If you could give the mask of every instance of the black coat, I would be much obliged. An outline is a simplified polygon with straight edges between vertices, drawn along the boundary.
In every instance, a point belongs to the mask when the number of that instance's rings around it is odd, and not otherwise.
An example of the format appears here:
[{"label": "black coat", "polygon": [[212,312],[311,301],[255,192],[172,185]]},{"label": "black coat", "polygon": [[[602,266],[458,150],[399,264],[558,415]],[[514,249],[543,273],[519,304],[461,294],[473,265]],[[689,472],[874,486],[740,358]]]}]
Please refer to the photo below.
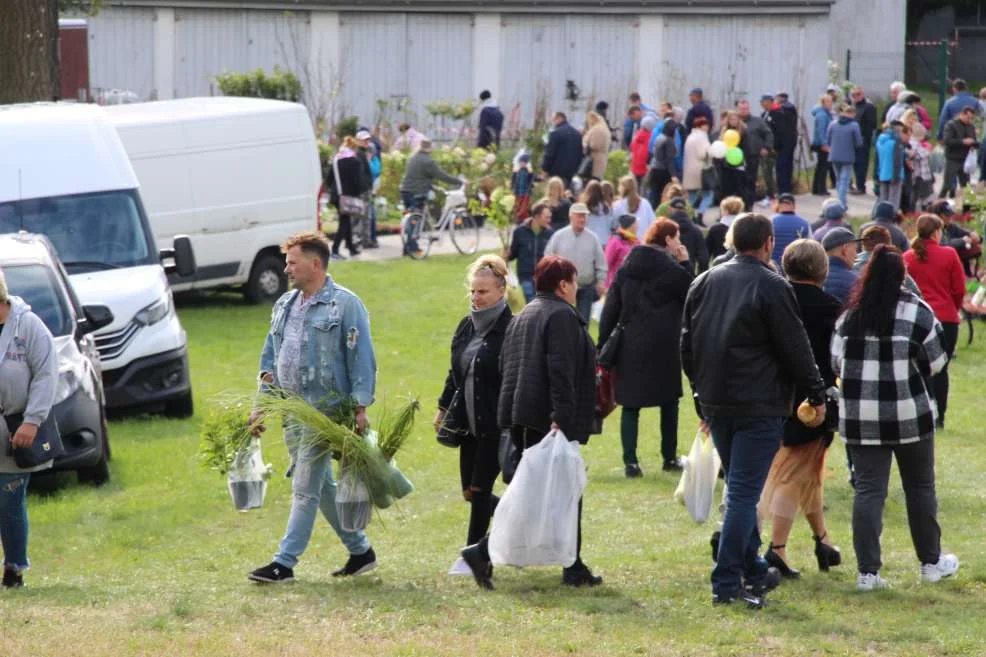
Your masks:
[{"label": "black coat", "polygon": [[547,244],[554,232],[550,227],[535,233],[531,226],[532,220],[530,219],[515,228],[511,238],[508,256],[508,261],[517,260],[517,277],[522,280],[527,279],[532,279],[537,264],[543,256]]},{"label": "black coat", "polygon": [[796,149],[798,138],[798,114],[796,108],[789,102],[771,110],[771,120],[774,137],[774,148],[777,152]]},{"label": "black coat", "polygon": [[864,147],[868,149],[869,145],[874,141],[877,130],[878,130],[876,106],[867,99],[855,103],[856,118],[859,123],[864,142]]},{"label": "black coat", "polygon": [[[367,159],[358,153],[353,156],[340,158],[337,165],[339,176],[339,181],[342,187],[341,195],[358,197],[372,188],[372,177]],[[336,187],[335,176],[331,165],[327,173],[326,187],[330,195],[330,202],[338,208],[340,192]]]},{"label": "black coat", "polygon": [[685,211],[675,210],[671,214],[671,219],[679,225],[680,240],[688,250],[689,258],[686,265],[689,271],[695,274],[696,266],[698,274],[708,269],[709,261],[709,254],[704,235],[695,223],[690,219]]},{"label": "black coat", "polygon": [[550,132],[542,160],[542,169],[551,176],[558,176],[568,181],[576,174],[584,156],[581,133],[567,122],[563,122],[557,126]]},{"label": "black coat", "polygon": [[501,354],[502,383],[499,401],[498,416],[500,428],[525,427],[546,435],[553,421],[558,424],[568,439],[585,444],[595,429],[595,349],[584,322],[572,306],[553,294],[539,293],[512,322],[508,328]]},{"label": "black coat", "polygon": [[[803,323],[806,330],[816,364],[827,387],[835,386],[836,375],[831,366],[830,346],[835,324],[842,311],[842,305],[839,300],[825,292],[820,288],[811,284],[792,283]],[[833,435],[823,426],[812,429],[802,424],[794,412],[784,425],[783,441],[785,445],[794,445],[807,443],[821,438],[831,442]],[[799,404],[808,396],[809,391],[801,386],[795,386],[795,401]]]},{"label": "black coat", "polygon": [[[479,438],[498,440],[500,431],[497,421],[497,409],[501,384],[500,357],[505,335],[513,317],[511,310],[506,307],[484,340],[476,354],[473,363],[473,378],[475,419]],[[438,405],[447,411],[446,423],[456,430],[469,432],[469,425],[465,402],[460,394],[458,402],[450,409],[456,390],[465,391],[465,372],[461,366],[461,357],[475,334],[475,329],[471,316],[466,316],[458,326],[451,342],[451,364]]]},{"label": "black coat", "polygon": [[615,369],[617,402],[628,408],[655,407],[682,397],[682,384],[679,345],[682,309],[692,277],[666,253],[649,246],[638,246],[631,250],[615,278],[607,295],[599,326],[599,347],[604,344],[617,324],[624,307],[630,306]]},{"label": "black coat", "polygon": [[563,198],[557,207],[552,208],[551,228],[554,232],[569,225],[569,213],[572,203],[570,200]]},{"label": "black coat", "polygon": [[796,385],[810,392],[809,396],[815,404],[823,403],[826,386],[819,374],[791,285],[764,263],[749,255],[738,255],[731,260],[708,271],[695,279],[690,288],[683,313],[681,340],[682,366],[696,393],[704,417],[788,417],[792,412]]}]

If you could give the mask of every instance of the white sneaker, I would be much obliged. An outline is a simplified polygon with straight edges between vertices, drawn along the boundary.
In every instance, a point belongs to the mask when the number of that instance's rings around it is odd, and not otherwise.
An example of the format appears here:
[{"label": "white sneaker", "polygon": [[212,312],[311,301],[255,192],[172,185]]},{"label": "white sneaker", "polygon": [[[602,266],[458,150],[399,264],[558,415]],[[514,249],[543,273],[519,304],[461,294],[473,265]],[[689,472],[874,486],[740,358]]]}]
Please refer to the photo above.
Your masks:
[{"label": "white sneaker", "polygon": [[959,559],[953,554],[942,554],[936,564],[922,564],[921,569],[921,575],[922,581],[932,583],[938,582],[942,579],[955,575],[959,567]]},{"label": "white sneaker", "polygon": [[857,589],[860,591],[870,591],[890,588],[890,583],[878,574],[859,573],[857,576]]},{"label": "white sneaker", "polygon": [[448,571],[448,575],[453,576],[472,576],[473,574],[471,569],[462,557],[459,557],[452,565]]}]

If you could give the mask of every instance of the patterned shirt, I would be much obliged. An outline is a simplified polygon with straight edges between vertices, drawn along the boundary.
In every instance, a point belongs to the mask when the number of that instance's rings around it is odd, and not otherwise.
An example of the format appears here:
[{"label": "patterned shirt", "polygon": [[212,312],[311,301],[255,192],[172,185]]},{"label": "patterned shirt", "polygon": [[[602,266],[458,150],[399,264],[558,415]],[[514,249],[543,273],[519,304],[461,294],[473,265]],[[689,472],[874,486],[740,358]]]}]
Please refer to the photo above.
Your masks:
[{"label": "patterned shirt", "polygon": [[892,334],[879,336],[870,334],[860,337],[847,335],[845,321],[849,313],[844,314],[837,322],[831,345],[833,369],[841,379],[841,397],[839,403],[839,431],[846,444],[884,446],[911,443],[933,438],[936,409],[930,390],[930,378],[943,369],[949,359],[943,347],[941,326],[930,307],[913,293],[902,288]]},{"label": "patterned shirt", "polygon": [[307,300],[303,298],[303,294],[299,292],[288,311],[288,316],[283,329],[283,338],[277,362],[277,377],[280,388],[295,392],[300,392],[300,382],[299,371],[301,362],[302,344],[304,333],[304,319],[306,311],[311,305],[316,295],[311,295]]}]

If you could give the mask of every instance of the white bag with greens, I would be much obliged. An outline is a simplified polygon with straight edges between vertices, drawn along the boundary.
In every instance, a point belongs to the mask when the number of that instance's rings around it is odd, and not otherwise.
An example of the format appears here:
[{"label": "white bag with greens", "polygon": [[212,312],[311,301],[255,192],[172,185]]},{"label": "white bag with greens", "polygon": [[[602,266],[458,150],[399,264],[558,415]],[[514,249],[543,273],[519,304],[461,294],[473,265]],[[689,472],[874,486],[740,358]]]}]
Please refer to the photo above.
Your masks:
[{"label": "white bag with greens", "polygon": [[247,446],[237,451],[229,468],[227,476],[228,489],[236,509],[242,511],[247,511],[254,508],[260,508],[264,502],[268,479],[270,478],[271,466],[263,462],[260,438],[252,438]]}]

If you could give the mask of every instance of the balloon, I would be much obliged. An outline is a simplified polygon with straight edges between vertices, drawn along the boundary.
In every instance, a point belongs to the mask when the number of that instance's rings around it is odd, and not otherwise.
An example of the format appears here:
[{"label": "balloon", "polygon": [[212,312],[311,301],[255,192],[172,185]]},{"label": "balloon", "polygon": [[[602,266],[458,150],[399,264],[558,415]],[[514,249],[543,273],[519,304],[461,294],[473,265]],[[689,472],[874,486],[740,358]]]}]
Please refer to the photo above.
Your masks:
[{"label": "balloon", "polygon": [[734,166],[738,166],[742,164],[744,160],[744,155],[742,150],[737,147],[728,148],[725,159],[728,164]]},{"label": "balloon", "polygon": [[709,153],[711,157],[717,159],[721,159],[725,157],[728,150],[728,146],[722,141],[716,141],[709,147]]},{"label": "balloon", "polygon": [[740,139],[740,133],[734,129],[728,129],[723,132],[721,140],[728,146],[726,147],[733,148],[739,145]]}]

